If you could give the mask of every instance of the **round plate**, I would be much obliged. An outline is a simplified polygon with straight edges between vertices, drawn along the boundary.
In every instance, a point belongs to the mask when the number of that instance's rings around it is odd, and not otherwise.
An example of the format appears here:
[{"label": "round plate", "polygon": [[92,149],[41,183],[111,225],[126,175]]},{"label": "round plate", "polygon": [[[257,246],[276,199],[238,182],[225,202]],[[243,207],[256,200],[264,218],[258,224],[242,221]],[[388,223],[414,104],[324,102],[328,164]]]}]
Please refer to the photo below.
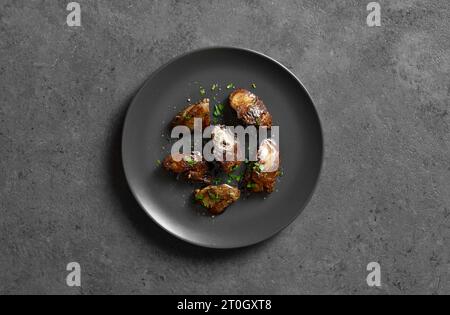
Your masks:
[{"label": "round plate", "polygon": [[[218,47],[198,50],[177,58],[157,71],[144,85],[131,104],[125,121],[122,143],[123,164],[128,182],[135,197],[142,207],[157,224],[175,236],[190,243],[211,248],[236,248],[255,244],[271,237],[290,224],[303,210],[312,196],[320,174],[323,158],[323,137],[319,117],[310,96],[299,80],[286,68],[274,60],[260,53],[243,49]],[[224,105],[232,89],[226,89],[231,82],[238,88],[250,89],[265,102],[274,119],[274,125],[280,126],[280,145],[283,174],[278,183],[276,192],[270,195],[253,195],[232,205],[221,215],[213,218],[205,214],[193,202],[192,194],[196,186],[177,179],[159,166],[157,161],[162,160],[170,151],[172,140],[168,139],[170,122],[177,113],[188,105],[188,98],[195,102],[209,96],[214,107],[213,96]],[[221,86],[221,90],[212,92],[211,87],[215,82]],[[205,97],[200,92],[201,86],[207,91]],[[251,85],[256,84],[256,89]]]}]

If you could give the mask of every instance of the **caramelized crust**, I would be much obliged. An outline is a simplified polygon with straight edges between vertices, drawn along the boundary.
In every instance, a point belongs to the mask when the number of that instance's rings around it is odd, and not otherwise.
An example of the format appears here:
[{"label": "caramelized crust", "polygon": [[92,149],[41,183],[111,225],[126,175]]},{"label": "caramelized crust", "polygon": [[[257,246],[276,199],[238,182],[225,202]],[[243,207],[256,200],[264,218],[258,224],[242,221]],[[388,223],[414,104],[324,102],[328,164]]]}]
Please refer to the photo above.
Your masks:
[{"label": "caramelized crust", "polygon": [[222,214],[231,204],[237,201],[240,197],[240,191],[238,188],[234,187],[225,184],[218,186],[210,186],[200,189],[195,190],[194,195],[196,202],[208,209],[211,214],[216,215]]},{"label": "caramelized crust", "polygon": [[238,118],[242,120],[245,124],[249,125],[253,125],[271,128],[272,124],[272,117],[264,103],[261,99],[254,94],[247,90],[243,89],[238,89],[231,94],[229,98],[230,106],[237,112]]},{"label": "caramelized crust", "polygon": [[280,166],[280,155],[278,146],[273,139],[267,139],[262,142],[258,151],[258,160],[256,163],[252,163],[248,169],[245,176],[245,184],[247,189],[252,192],[264,192],[271,193],[275,190],[275,186],[277,179],[280,174],[279,170]]},{"label": "caramelized crust", "polygon": [[279,171],[272,172],[266,173],[257,171],[252,169],[252,170],[247,171],[245,178],[246,187],[249,191],[257,193],[262,192],[272,193],[275,189],[276,181],[279,175]]},{"label": "caramelized crust", "polygon": [[194,119],[197,118],[202,119],[202,128],[204,129],[211,124],[210,115],[210,103],[209,99],[205,99],[200,102],[196,104],[189,106],[182,111],[176,116],[172,122],[172,127],[179,126],[186,126],[193,131],[194,128]]},{"label": "caramelized crust", "polygon": [[208,175],[209,168],[206,161],[202,160],[201,156],[195,153],[191,155],[179,154],[174,156],[170,155],[165,158],[163,162],[163,165],[165,169],[176,174],[181,174],[187,179],[196,182],[202,182],[208,184],[212,181],[209,174]]}]

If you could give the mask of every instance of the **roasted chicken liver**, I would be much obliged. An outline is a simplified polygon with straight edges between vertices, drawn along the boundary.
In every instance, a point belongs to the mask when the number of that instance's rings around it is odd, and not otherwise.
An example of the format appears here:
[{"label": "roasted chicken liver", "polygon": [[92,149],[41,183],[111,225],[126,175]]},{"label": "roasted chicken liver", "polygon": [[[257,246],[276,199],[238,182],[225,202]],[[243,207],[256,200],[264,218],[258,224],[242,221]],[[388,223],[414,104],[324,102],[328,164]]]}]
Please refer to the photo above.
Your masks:
[{"label": "roasted chicken liver", "polygon": [[239,141],[238,140],[233,132],[225,126],[214,126],[212,133],[212,137],[214,145],[214,153],[216,161],[220,164],[225,173],[229,174],[242,164],[242,162],[238,160]]},{"label": "roasted chicken liver", "polygon": [[203,160],[201,154],[195,152],[191,155],[183,154],[177,154],[173,156],[171,155],[167,156],[163,162],[163,165],[165,169],[174,173],[183,175],[187,179],[196,182],[202,182],[208,184],[212,181],[208,173],[209,169],[207,162]]},{"label": "roasted chicken liver", "polygon": [[276,181],[280,173],[279,171],[280,165],[280,157],[278,145],[271,139],[267,139],[262,142],[258,151],[258,161],[250,165],[246,172],[245,179],[246,188],[252,192],[263,192],[272,193],[275,189]]},{"label": "roasted chicken liver", "polygon": [[245,124],[266,127],[270,128],[272,125],[272,117],[264,103],[261,99],[254,94],[247,90],[243,89],[238,89],[231,94],[229,98],[230,105],[237,113],[238,118],[242,120]]},{"label": "roasted chicken liver", "polygon": [[208,209],[211,214],[216,215],[222,214],[225,210],[228,207],[239,199],[241,194],[239,189],[225,184],[218,186],[210,186],[200,189],[195,190],[194,195],[196,201],[203,206]]},{"label": "roasted chicken liver", "polygon": [[187,126],[189,129],[194,130],[194,119],[197,118],[202,119],[202,128],[204,129],[211,124],[210,115],[210,99],[205,99],[200,102],[196,104],[189,106],[182,111],[176,116],[172,122],[172,126]]}]

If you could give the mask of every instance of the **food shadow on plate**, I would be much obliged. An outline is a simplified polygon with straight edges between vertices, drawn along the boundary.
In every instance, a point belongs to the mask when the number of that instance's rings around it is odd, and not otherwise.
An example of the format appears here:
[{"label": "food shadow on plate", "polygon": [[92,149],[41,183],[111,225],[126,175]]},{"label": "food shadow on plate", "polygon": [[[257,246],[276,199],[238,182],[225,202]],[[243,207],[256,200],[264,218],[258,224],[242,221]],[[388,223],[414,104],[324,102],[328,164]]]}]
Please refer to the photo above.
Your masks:
[{"label": "food shadow on plate", "polygon": [[[114,119],[111,126],[111,135],[107,145],[107,152],[108,159],[106,164],[108,177],[112,192],[111,198],[115,198],[123,211],[121,212],[127,221],[129,221],[138,234],[148,240],[153,245],[160,249],[170,253],[171,255],[194,259],[215,261],[244,255],[256,251],[261,250],[270,243],[270,239],[261,243],[248,247],[226,250],[213,249],[201,247],[187,243],[179,239],[165,231],[160,227],[148,216],[135,199],[128,185],[125,175],[122,162],[121,144],[122,140],[122,133],[127,110],[133,98],[130,98]],[[162,176],[169,180],[174,180],[169,176]],[[159,171],[164,172],[164,170]]]},{"label": "food shadow on plate", "polygon": [[223,115],[222,124],[228,126],[236,126],[242,124],[242,123],[237,117],[236,111],[231,108],[228,97],[227,98],[222,101],[222,102],[225,106],[223,113]]}]

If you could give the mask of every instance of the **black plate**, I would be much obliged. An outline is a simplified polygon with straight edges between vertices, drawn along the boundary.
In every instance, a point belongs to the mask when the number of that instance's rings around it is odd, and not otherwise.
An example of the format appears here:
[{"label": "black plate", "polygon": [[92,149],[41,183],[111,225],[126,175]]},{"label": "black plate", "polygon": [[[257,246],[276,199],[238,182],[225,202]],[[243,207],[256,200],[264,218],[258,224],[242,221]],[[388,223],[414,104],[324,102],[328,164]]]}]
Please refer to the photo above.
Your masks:
[{"label": "black plate", "polygon": [[[127,180],[136,199],[152,219],[164,229],[181,239],[197,245],[213,248],[232,248],[248,246],[269,238],[290,224],[304,209],[311,197],[318,181],[323,159],[323,139],[321,126],[316,109],[308,93],[299,80],[286,68],[274,60],[260,53],[243,49],[218,47],[195,51],[177,58],[157,71],[145,84],[132,102],[125,121],[122,146],[123,162]],[[169,123],[177,112],[186,107],[188,98],[195,102],[201,99],[200,86],[204,87],[208,97],[212,98],[212,94],[218,94],[217,100],[224,102],[231,91],[225,88],[229,83],[251,90],[263,99],[273,116],[275,125],[280,126],[280,143],[282,163],[284,174],[277,186],[277,191],[270,196],[254,195],[233,205],[222,215],[212,218],[206,215],[193,203],[192,194],[195,187],[166,173],[157,163],[169,153],[171,145],[167,138]],[[223,89],[217,93],[212,93],[210,86],[218,82]],[[254,82],[258,88],[251,88]]]}]

